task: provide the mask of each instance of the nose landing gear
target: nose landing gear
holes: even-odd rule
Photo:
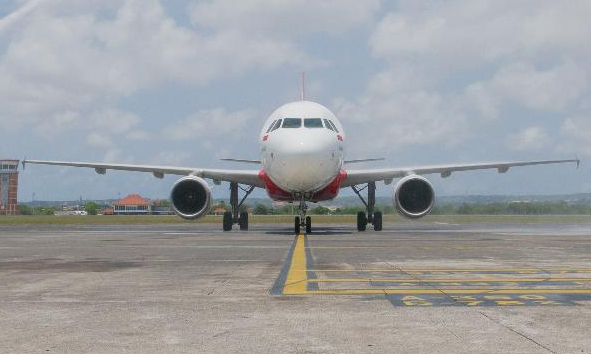
[[[382,213],[378,211],[374,212],[375,204],[375,191],[376,187],[375,182],[369,182],[366,186],[362,188],[358,188],[355,186],[351,187],[361,200],[366,207],[367,213],[363,212],[359,212],[357,216],[357,227],[358,231],[365,231],[368,224],[373,224],[374,231],[382,231]],[[367,202],[363,197],[360,192],[365,189],[367,189]]]
[[[312,233],[311,221],[311,217],[306,215],[308,207],[306,203],[304,198],[300,199],[299,212],[299,216],[295,216],[295,225],[294,229],[296,234],[299,234],[302,228],[305,228],[306,235]]]

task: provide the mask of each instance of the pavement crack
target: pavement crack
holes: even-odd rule
[[[406,271],[400,267],[396,265],[386,262],[389,266],[410,277],[418,282],[418,284],[429,287],[439,292],[443,295],[445,296],[455,303],[459,303],[467,307],[467,305],[459,301],[458,302],[456,298],[447,293],[442,289],[433,285],[432,283],[425,281],[425,280]]]
[[[483,312],[479,310],[480,311],[476,311],[486,318],[494,323],[503,327],[531,342],[549,352],[549,353],[558,354],[558,353],[554,351],[533,339],[509,326],[502,323],[501,322],[494,319]]]

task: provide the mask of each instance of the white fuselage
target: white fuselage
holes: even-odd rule
[[[342,126],[334,114],[322,105],[307,101],[299,101],[282,105],[272,113],[266,121],[260,136],[263,170],[273,183],[282,190],[296,195],[303,194],[308,196],[325,188],[339,176],[343,162],[343,146],[344,134]]]

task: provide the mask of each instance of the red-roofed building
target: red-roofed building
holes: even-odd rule
[[[137,194],[132,194],[114,203],[113,205],[114,215],[128,215],[147,214],[151,214],[151,203]]]

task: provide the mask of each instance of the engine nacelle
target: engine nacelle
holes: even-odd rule
[[[430,212],[433,207],[435,199],[434,196],[434,190],[430,182],[424,177],[417,175],[411,175],[403,178],[396,184],[393,193],[393,203],[399,213],[403,216],[410,218],[419,218],[424,216]]]
[[[178,180],[173,186],[171,193],[171,201],[173,209],[176,214],[185,219],[197,219],[207,214],[210,210],[212,205],[211,198],[211,191],[207,182],[200,178],[195,176],[187,176]]]

